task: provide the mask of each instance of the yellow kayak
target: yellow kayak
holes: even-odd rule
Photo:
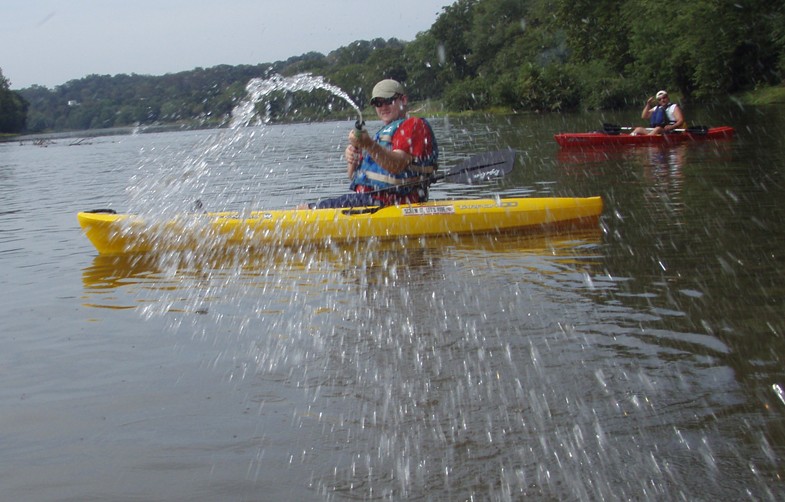
[[[534,232],[552,229],[577,228],[597,223],[603,206],[600,196],[583,198],[512,198],[432,201],[418,204],[360,208],[326,209],[292,209],[260,211],[244,214],[234,212],[187,214],[164,221],[145,220],[139,216],[101,212],[78,212],[78,221],[84,232],[100,254],[142,253],[163,250],[189,250],[229,246],[262,247],[266,246],[314,244],[372,239],[388,240],[401,238],[515,232]]]

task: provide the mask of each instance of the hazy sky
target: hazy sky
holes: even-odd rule
[[[417,33],[429,29],[444,6],[455,0],[393,0],[386,2],[359,0],[1,0],[0,5],[0,68],[15,90],[35,84],[51,87],[92,74],[113,75],[121,73],[159,75],[221,64],[253,64],[273,62],[315,50],[324,54],[354,41],[393,37],[407,41],[413,40]]]

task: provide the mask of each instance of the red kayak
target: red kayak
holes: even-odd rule
[[[688,141],[722,140],[732,138],[734,134],[734,128],[729,126],[711,127],[694,127],[663,135],[630,135],[631,128],[623,128],[616,126],[614,129],[606,127],[604,131],[581,133],[565,133],[557,134],[553,137],[562,148],[599,148],[611,146],[665,144],[680,143]],[[622,133],[622,128],[627,131]]]

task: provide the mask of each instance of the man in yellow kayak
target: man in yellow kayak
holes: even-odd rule
[[[669,133],[676,129],[685,128],[685,119],[681,107],[677,104],[670,101],[667,91],[661,90],[653,97],[649,97],[642,111],[641,118],[650,120],[651,128],[638,127],[631,133],[632,135],[643,134],[655,135],[660,134]]]
[[[427,121],[421,118],[407,116],[408,97],[404,86],[396,80],[386,78],[375,85],[372,92],[371,101],[379,118],[385,124],[372,139],[365,130],[356,129],[349,132],[349,144],[345,151],[347,163],[347,174],[351,181],[350,188],[353,193],[316,202],[307,206],[311,208],[322,208],[379,206],[423,202],[428,199],[428,184],[437,167],[438,149],[433,131]]]

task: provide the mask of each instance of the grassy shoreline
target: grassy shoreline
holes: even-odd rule
[[[133,127],[121,127],[109,129],[80,131],[54,131],[32,134],[14,134],[0,133],[0,142],[23,141],[33,141],[37,139],[55,139],[69,137],[88,137],[118,134],[131,134],[135,132],[143,133],[179,130],[187,130],[211,128],[220,128],[223,124],[217,123],[206,124],[202,122],[198,124],[185,124],[181,123],[163,124]],[[490,109],[459,112],[447,110],[441,101],[435,100],[411,103],[410,110],[413,115],[425,117],[462,116],[469,116],[479,114],[487,114],[502,115],[516,112],[506,108],[494,108]],[[785,84],[767,87],[745,92],[731,96],[732,100],[746,106],[785,105]],[[347,120],[347,115],[345,111],[323,117],[321,120]],[[363,116],[368,120],[375,120],[376,116],[372,108],[366,108],[363,112]]]
[[[745,92],[735,96],[743,105],[778,105],[785,104],[785,84],[762,88],[751,91]]]
[[[468,116],[480,114],[502,115],[506,114],[525,113],[504,107],[459,112],[448,110],[444,107],[441,101],[432,100],[421,102],[411,103],[410,112],[414,115],[431,117],[454,116]],[[785,105],[785,84],[767,87],[732,95],[731,99],[745,106]],[[365,117],[375,117],[372,107],[362,111]]]

